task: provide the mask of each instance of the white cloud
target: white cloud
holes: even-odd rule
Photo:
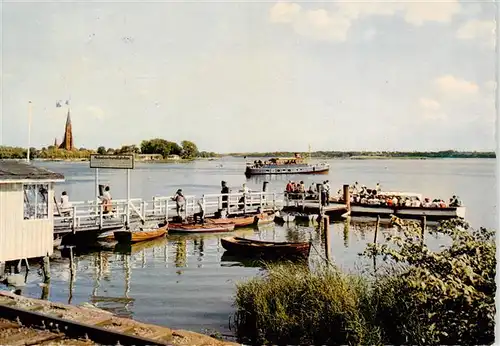
[[[301,11],[301,6],[297,4],[293,3],[289,3],[281,2],[272,7],[270,11],[270,21],[277,23],[291,23],[297,18]]]
[[[457,30],[456,37],[463,40],[473,40],[478,42],[484,46],[494,48],[495,44],[495,22],[488,20],[480,20],[474,19],[466,22]]]
[[[458,1],[438,1],[428,2],[416,1],[402,4],[404,15],[404,19],[409,23],[418,26],[423,24],[426,22],[432,22],[447,23],[451,22],[453,16],[459,13],[461,9],[461,6]]]
[[[451,75],[445,75],[434,79],[434,85],[436,90],[442,97],[451,98],[459,98],[476,95],[479,91],[479,87],[476,83],[467,81],[464,79],[458,78]]]
[[[286,23],[291,24],[296,32],[300,35],[319,40],[345,41],[349,30],[355,21],[371,16],[393,16],[397,14],[401,15],[407,23],[418,26],[428,22],[449,23],[455,14],[460,13],[461,5],[456,0],[445,2],[413,2],[409,3],[397,2],[381,2],[375,1],[361,2],[338,2],[333,5],[330,10],[322,9],[307,10],[295,3],[279,2],[270,8],[270,21],[274,23]]]
[[[425,110],[437,111],[438,110],[442,107],[441,106],[439,102],[435,100],[427,98],[420,98],[419,101],[420,106]]]

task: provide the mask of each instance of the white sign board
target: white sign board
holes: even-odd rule
[[[91,154],[90,159],[90,168],[118,169],[134,169],[134,155],[107,155]]]

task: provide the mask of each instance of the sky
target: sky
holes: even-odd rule
[[[495,4],[490,2],[448,0],[443,2],[364,1],[332,2],[157,2],[108,1],[68,2],[1,2],[1,90],[0,145],[27,146],[43,147],[63,138],[67,107],[56,108],[56,101],[69,99],[75,146],[88,148],[111,147],[140,143],[143,139],[160,138],[179,142],[185,139],[194,141],[201,150],[221,152],[278,151],[330,150],[494,150],[496,121],[495,102]],[[32,100],[31,136],[28,135],[28,103]]]

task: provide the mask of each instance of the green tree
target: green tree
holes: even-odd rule
[[[180,156],[182,149],[177,143],[169,141],[162,139],[157,138],[149,140],[145,140],[141,142],[140,149],[143,154],[160,154],[164,157],[175,154]]]
[[[197,157],[199,152],[197,147],[193,142],[186,140],[185,140],[181,142],[182,147],[182,151],[181,153],[183,158],[191,159]]]
[[[98,146],[97,153],[101,155],[107,154],[106,153],[106,148],[104,146],[100,146],[99,148]]]

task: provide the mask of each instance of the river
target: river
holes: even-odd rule
[[[49,300],[76,304],[89,301],[101,308],[142,321],[195,331],[215,331],[230,335],[228,320],[234,309],[232,305],[237,282],[256,276],[262,269],[224,257],[219,238],[223,235],[204,235],[200,236],[172,236],[132,247],[130,255],[110,251],[76,252],[74,277],[70,279],[69,260],[57,251],[51,265],[52,276]],[[342,184],[358,182],[373,188],[378,181],[384,190],[419,192],[428,197],[448,199],[453,195],[458,195],[467,207],[466,218],[473,227],[495,228],[497,224],[495,159],[437,159],[433,160],[330,160],[331,169],[328,175],[314,176],[282,176],[268,177],[270,191],[282,191],[288,179],[304,181],[306,185],[328,179],[334,191],[341,188]],[[233,190],[238,190],[245,181],[250,189],[261,190],[264,177],[255,177],[248,179],[244,176],[245,160],[241,158],[225,158],[212,161],[205,160],[175,164],[152,164],[138,163],[131,173],[131,196],[150,200],[154,196],[172,195],[181,187],[186,195],[197,195],[220,192],[220,181],[224,179]],[[369,264],[357,255],[373,237],[373,227],[353,224],[335,223],[330,230],[332,260],[346,270],[359,271]],[[94,171],[90,169],[88,162],[36,162],[35,164],[65,174],[66,181],[56,186],[57,197],[65,189],[72,200],[89,200],[94,198]],[[241,235],[263,239],[290,240],[313,240],[312,261],[318,261],[324,258],[323,244],[314,225],[291,225],[282,227],[275,225],[239,231]],[[126,173],[120,170],[100,170],[100,182],[110,185],[113,199],[126,198]],[[38,298],[42,295],[41,278],[36,270],[31,270],[21,294]],[[436,247],[442,240],[430,237],[427,241]]]

